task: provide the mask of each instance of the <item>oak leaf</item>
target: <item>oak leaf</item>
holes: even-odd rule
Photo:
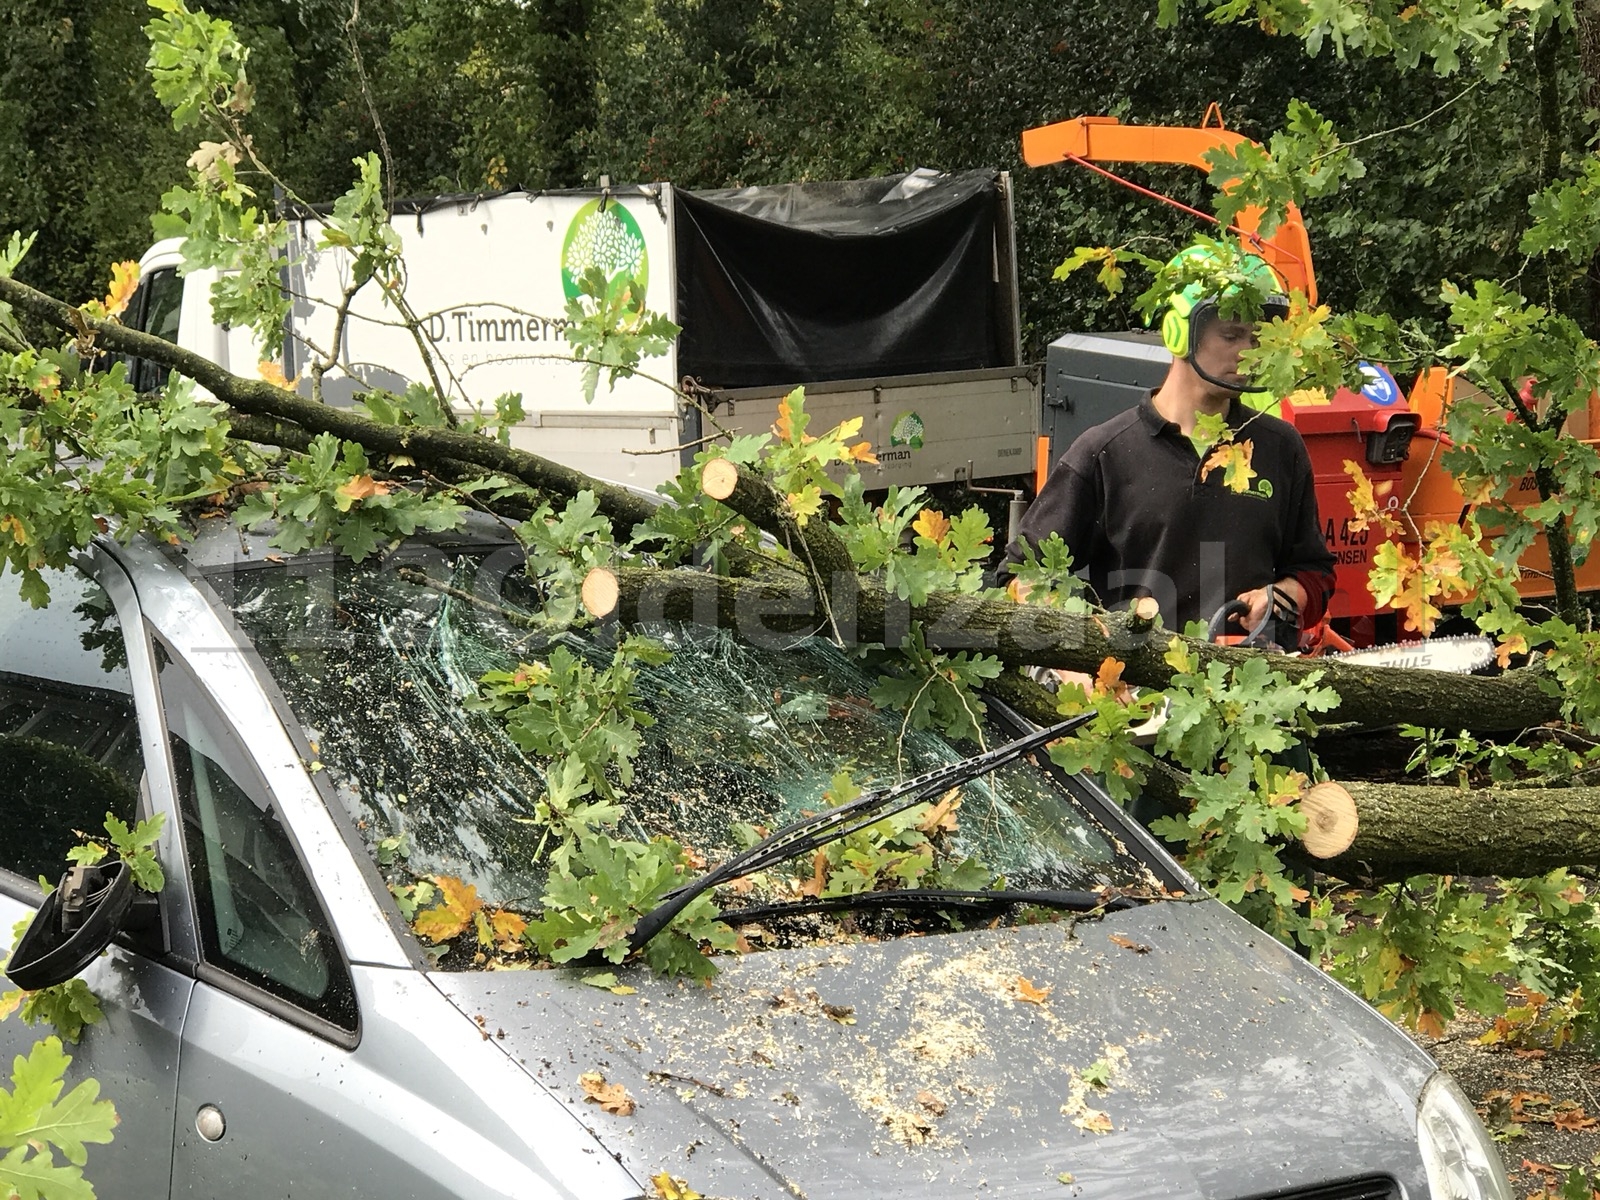
[[[292,380],[288,379],[279,363],[272,360],[263,360],[258,365],[258,375],[265,381],[285,390],[293,391],[300,380],[298,375]]]
[[[871,465],[877,465],[879,460],[872,450],[870,443],[863,441],[846,448],[846,452],[850,459],[856,462]]]
[[[1102,661],[1096,675],[1094,690],[1096,694],[1115,695],[1122,686],[1121,677],[1125,666],[1121,661],[1109,656]]]
[[[127,307],[138,285],[140,273],[139,264],[131,260],[112,264],[110,286],[104,304],[107,317],[119,316]]]
[[[958,829],[956,811],[961,805],[958,789],[952,788],[935,804],[930,808],[919,821],[917,826],[920,832],[931,835],[937,831],[955,833]]]
[[[1529,648],[1525,637],[1521,635],[1511,635],[1500,642],[1496,649],[1496,661],[1500,668],[1504,669],[1509,668],[1511,659],[1514,655],[1526,653]]]
[[[1555,1128],[1571,1132],[1575,1132],[1593,1129],[1600,1125],[1600,1121],[1587,1115],[1582,1107],[1575,1104],[1570,1107],[1564,1107],[1553,1113],[1552,1122]]]
[[[1137,942],[1123,935],[1114,933],[1107,936],[1112,943],[1122,948],[1130,950],[1138,954],[1144,954],[1149,953],[1151,949],[1149,945]]]
[[[520,949],[527,922],[523,917],[508,910],[499,909],[490,918],[490,924],[496,944],[502,950],[508,951]]]
[[[1109,1115],[1100,1110],[1086,1109],[1083,1113],[1072,1120],[1074,1125],[1089,1132],[1100,1134],[1111,1132],[1114,1127]]]
[[[367,499],[375,495],[384,495],[390,491],[389,485],[375,480],[369,475],[363,474],[354,477],[336,489],[337,495],[351,502]]]
[[[651,1177],[651,1183],[654,1189],[656,1200],[703,1200],[702,1194],[689,1187],[685,1180],[671,1176],[668,1172],[663,1171]]]
[[[429,878],[440,890],[441,903],[418,914],[413,921],[413,929],[420,935],[436,943],[458,936],[474,923],[474,919],[484,905],[473,886],[456,877],[437,875]]]
[[[585,1101],[597,1104],[605,1111],[620,1116],[632,1116],[636,1103],[621,1084],[608,1084],[601,1073],[592,1071],[583,1073],[579,1078],[580,1086],[585,1094]]]
[[[1018,976],[1013,985],[1013,991],[1016,998],[1023,1002],[1038,1005],[1043,1005],[1052,990],[1050,986],[1038,987],[1022,976]]]
[[[773,431],[782,442],[793,445],[812,440],[804,432],[811,418],[804,411],[804,388],[800,387],[793,390],[779,402],[777,419],[774,424]]]
[[[1223,442],[1214,447],[1201,468],[1202,480],[1213,471],[1219,469],[1224,471],[1223,486],[1236,493],[1244,493],[1250,490],[1250,483],[1256,476],[1252,466],[1253,444],[1248,439],[1238,442]]]
[[[936,545],[942,542],[951,529],[951,522],[940,511],[932,509],[923,509],[913,523],[913,531]]]

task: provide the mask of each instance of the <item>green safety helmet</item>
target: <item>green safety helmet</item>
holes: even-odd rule
[[[1205,295],[1203,282],[1194,281],[1169,297],[1162,317],[1161,330],[1163,344],[1169,352],[1193,365],[1193,352],[1205,328],[1219,317],[1218,295]],[[1247,253],[1240,259],[1240,267],[1247,278],[1267,292],[1263,305],[1262,320],[1287,317],[1289,306],[1282,277],[1262,257]],[[1190,259],[1215,261],[1215,253],[1208,246],[1191,246],[1174,257],[1168,265],[1177,266]],[[1236,295],[1235,286],[1228,290]]]

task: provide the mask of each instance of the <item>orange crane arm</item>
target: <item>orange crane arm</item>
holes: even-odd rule
[[[1125,126],[1115,117],[1087,116],[1026,130],[1022,134],[1023,159],[1032,168],[1068,161],[1099,162],[1119,161],[1189,165],[1210,172],[1204,153],[1220,147],[1229,148],[1250,140],[1217,124],[1197,127]],[[1309,303],[1316,304],[1317,293],[1309,241],[1298,206],[1290,203],[1285,217],[1269,239],[1257,237],[1262,209],[1251,207],[1238,214],[1237,227],[1266,261],[1282,275],[1291,290],[1303,291]]]

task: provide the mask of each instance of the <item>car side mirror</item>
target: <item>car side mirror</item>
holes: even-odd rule
[[[16,986],[31,991],[63,983],[77,975],[108,947],[125,925],[135,897],[132,872],[124,862],[117,860],[91,866],[74,866],[63,876],[57,889],[50,894],[19,941],[3,971]]]

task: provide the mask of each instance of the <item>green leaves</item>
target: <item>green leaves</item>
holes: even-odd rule
[[[1555,21],[1570,22],[1570,9],[1558,0],[1531,0],[1502,4],[1486,0],[1471,0],[1439,6],[1365,4],[1357,0],[1307,0],[1291,4],[1281,0],[1194,0],[1193,5],[1218,23],[1252,23],[1274,33],[1299,39],[1313,57],[1329,44],[1340,59],[1351,53],[1372,57],[1392,57],[1401,69],[1411,69],[1428,60],[1438,75],[1451,75],[1469,64],[1489,77],[1497,73],[1507,60],[1513,33],[1525,38]],[[1164,26],[1174,25],[1183,6],[1182,0],[1160,0],[1158,22]]]
[[[397,269],[400,261],[401,241],[389,222],[383,190],[380,161],[376,153],[370,153],[352,160],[358,171],[357,182],[335,201],[318,242],[319,249],[338,248],[348,251],[352,257],[351,270],[352,282],[357,288],[377,276],[388,287],[398,287]]]
[[[637,371],[645,357],[664,355],[680,329],[663,315],[644,308],[644,297],[632,275],[625,271],[609,277],[601,266],[590,266],[578,276],[580,296],[567,302],[565,335],[577,360],[583,363],[582,384],[585,401],[593,403],[601,372],[606,371],[608,388]]]
[[[1182,794],[1192,806],[1186,815],[1159,819],[1150,827],[1161,836],[1186,843],[1185,865],[1209,890],[1260,927],[1285,940],[1311,938],[1311,924],[1295,910],[1309,894],[1288,876],[1274,844],[1304,833],[1306,818],[1296,804],[1307,782],[1305,775],[1271,761],[1300,741],[1297,732],[1312,732],[1310,713],[1331,709],[1338,701],[1332,690],[1317,686],[1317,673],[1295,683],[1273,670],[1267,657],[1255,657],[1234,668],[1213,662],[1202,674],[1181,640],[1173,638],[1165,658],[1176,672],[1167,691],[1167,719],[1157,735],[1156,752],[1177,762],[1191,773]]]
[[[1514,970],[1517,961],[1510,945],[1521,924],[1514,904],[1492,903],[1483,892],[1453,885],[1447,878],[1421,877],[1380,889],[1356,901],[1353,910],[1365,920],[1350,923],[1337,944],[1329,970],[1389,1016],[1437,1036],[1454,1015],[1457,996],[1476,1012],[1492,1016],[1505,1010],[1505,990],[1493,976]]]
[[[133,874],[135,885],[148,893],[159,893],[164,886],[164,874],[154,851],[165,821],[165,813],[157,813],[151,818],[138,822],[131,830],[125,822],[108,812],[104,824],[114,849]],[[104,845],[91,841],[67,851],[68,862],[93,865],[103,860],[107,852]]]
[[[1209,182],[1219,189],[1214,213],[1224,228],[1235,223],[1241,212],[1250,207],[1260,207],[1259,233],[1270,238],[1285,218],[1289,207],[1333,193],[1343,182],[1364,177],[1366,168],[1336,133],[1332,124],[1305,103],[1294,99],[1288,106],[1285,128],[1274,133],[1266,149],[1249,141],[1207,151],[1204,157],[1210,169]]]
[[[94,1190],[81,1173],[87,1158],[86,1144],[109,1144],[118,1118],[111,1102],[99,1100],[99,1083],[85,1079],[63,1097],[64,1076],[72,1061],[56,1037],[48,1037],[36,1044],[26,1057],[20,1055],[14,1060],[10,1092],[0,1088],[0,1190],[14,1193],[18,1200],[93,1200]],[[56,1162],[57,1152],[66,1160],[65,1166]]]
[[[417,530],[439,531],[456,527],[462,519],[464,508],[449,496],[418,494],[403,486],[375,480],[364,448],[325,433],[314,438],[306,454],[292,457],[283,469],[284,482],[252,494],[238,509],[236,518],[248,529],[276,519],[280,525],[269,543],[292,553],[330,543],[357,562]]]
[[[665,837],[646,843],[616,841],[602,834],[581,840],[568,871],[552,874],[542,901],[546,909],[541,919],[530,922],[525,936],[543,955],[556,963],[571,962],[596,951],[609,962],[620,963],[627,956],[627,940],[639,918],[654,907],[664,893],[686,880],[688,865],[683,846]],[[643,948],[642,956],[653,970],[669,975],[686,974],[699,979],[715,976],[716,967],[701,950],[702,944],[716,950],[732,950],[736,937],[732,929],[718,920],[718,911],[709,896],[701,895]]]
[[[654,719],[638,704],[637,683],[640,667],[665,663],[671,655],[660,645],[645,637],[630,634],[616,646],[611,665],[601,670],[558,645],[545,663],[522,664],[514,671],[489,671],[480,680],[481,706],[504,717],[508,735],[525,751],[553,761],[546,767],[546,791],[536,806],[536,818],[558,842],[550,857],[557,871],[566,871],[575,847],[598,826],[614,824],[622,812],[615,804],[618,783],[625,788],[633,779],[632,764],[640,745],[638,729],[654,724]],[[585,800],[592,793],[607,803]]]
[[[174,128],[181,129],[196,124],[212,112],[247,114],[253,103],[253,93],[244,68],[250,52],[235,36],[230,22],[190,11],[182,0],[148,0],[149,6],[160,14],[144,27],[152,47],[146,64],[157,99],[171,112]]]
[[[953,740],[982,740],[980,724],[987,707],[977,694],[986,681],[997,677],[1003,668],[998,658],[976,653],[941,654],[928,649],[922,629],[916,626],[902,641],[898,654],[873,653],[872,657],[884,668],[869,696],[878,707],[904,711],[903,728],[919,729],[934,728]]]
[[[0,1020],[12,1011],[17,1011],[24,1023],[31,1025],[42,1023],[52,1026],[61,1037],[76,1044],[87,1026],[99,1023],[104,1016],[97,998],[82,979],[74,978],[63,983],[34,991],[12,990],[0,995]]]
[[[609,519],[599,514],[599,502],[594,492],[586,489],[569,501],[558,515],[547,502],[516,530],[527,551],[526,573],[543,584],[545,591],[544,619],[555,625],[570,625],[581,616],[580,587],[588,572],[596,567],[613,565],[619,556]]]

